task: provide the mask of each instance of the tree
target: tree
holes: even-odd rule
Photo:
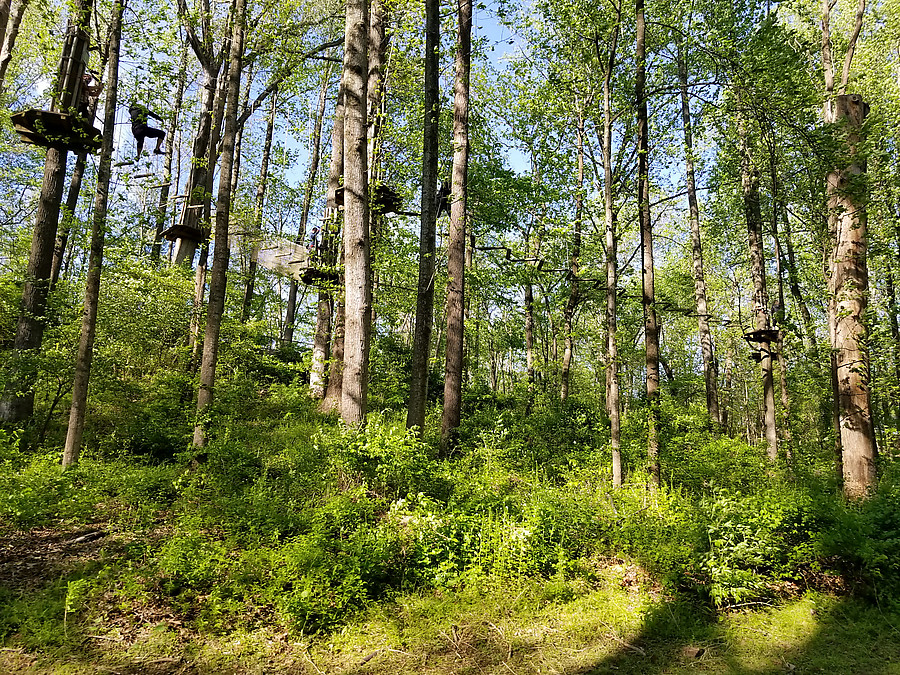
[[[465,277],[465,242],[467,226],[469,139],[468,126],[471,58],[472,0],[460,0],[458,8],[458,30],[454,94],[454,150],[452,184],[451,222],[448,250],[447,327],[445,364],[444,404],[441,430],[442,444],[446,451],[452,449],[454,443],[453,434],[460,424],[461,414],[464,337]]]
[[[638,149],[638,209],[640,225],[642,258],[642,299],[646,356],[646,385],[648,412],[648,424],[647,457],[652,484],[660,484],[659,452],[659,330],[655,305],[653,233],[653,227],[650,215],[649,178],[649,127],[646,85],[646,49],[644,0],[636,0],[635,10],[636,22],[636,46],[635,55],[636,63],[635,94],[637,103]]]
[[[413,340],[409,404],[406,423],[407,428],[417,427],[421,433],[424,427],[428,380],[435,276],[436,194],[438,170],[439,92],[439,51],[440,5],[439,0],[429,0],[425,3],[426,17],[425,71],[424,78],[424,111],[419,258],[415,326]]]
[[[115,119],[118,100],[119,55],[122,29],[122,20],[127,0],[117,0],[112,11],[108,49],[108,68],[106,76],[106,98],[103,123],[104,133],[101,147],[93,214],[90,254],[85,290],[83,318],[76,362],[69,421],[62,461],[63,466],[71,466],[78,461],[81,449],[96,330],[105,237],[107,226],[107,212],[112,164]]]
[[[47,148],[45,166],[22,297],[14,344],[10,378],[0,400],[0,422],[23,422],[32,416],[34,401],[34,385],[37,374],[32,357],[40,350],[44,329],[44,318],[49,287],[52,260],[65,176],[68,151],[65,146]],[[67,30],[68,35],[61,59],[61,70],[68,75],[57,85],[62,88],[56,92],[55,101],[58,110],[70,112],[78,108],[77,100],[85,65],[76,55],[87,53],[89,38],[87,31],[93,8],[93,0],[82,0],[74,9]]]
[[[349,424],[361,424],[366,418],[371,320],[371,291],[367,149],[368,0],[349,0],[346,9],[345,53],[344,58],[344,205],[345,317],[343,379],[341,405],[342,419]]]
[[[568,398],[570,373],[574,350],[573,337],[573,319],[580,300],[579,274],[582,234],[582,222],[584,206],[584,117],[582,107],[583,103],[579,101],[576,131],[577,181],[575,200],[575,217],[573,226],[572,245],[569,262],[569,296],[566,303],[563,315],[563,326],[565,343],[561,370],[560,374],[561,384],[560,398],[563,402]]]
[[[271,105],[268,117],[260,169],[260,174],[255,195],[253,228],[250,237],[250,252],[244,294],[241,309],[241,322],[245,323],[249,318],[254,294],[254,286],[258,262],[259,244],[258,240],[262,235],[263,214],[269,169],[269,162],[273,139],[278,97],[275,91],[271,98]],[[308,202],[304,201],[304,212],[301,217],[301,234],[297,237],[302,241],[302,234],[305,230],[306,218],[308,214]],[[293,310],[289,297],[288,314],[284,325],[293,324]],[[313,160],[315,166],[318,162],[318,138],[316,138]],[[291,288],[296,298],[296,282],[292,278]]]
[[[232,195],[232,174],[237,126],[238,101],[240,93],[241,70],[244,45],[245,0],[234,0],[233,22],[226,83],[227,91],[226,97],[225,124],[222,139],[222,153],[216,210],[215,245],[211,275],[205,336],[203,343],[203,357],[200,369],[200,380],[197,398],[197,421],[194,428],[193,443],[195,447],[205,447],[207,441],[206,428],[203,417],[206,408],[213,400],[219,342],[219,335],[225,307],[225,298],[229,257],[229,225]]]
[[[717,371],[709,322],[709,315],[700,226],[699,207],[697,194],[694,164],[693,131],[691,117],[686,58],[682,39],[676,37],[677,59],[681,100],[681,111],[684,137],[686,185],[688,196],[695,296],[698,318],[698,328],[702,355],[707,404],[710,419],[716,423],[720,422],[717,379]]]

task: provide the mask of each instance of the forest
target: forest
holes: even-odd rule
[[[900,1],[896,0],[276,0],[0,0],[0,673],[458,673],[900,673],[900,307]]]

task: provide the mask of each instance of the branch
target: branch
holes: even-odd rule
[[[854,54],[856,44],[861,31],[866,5],[866,0],[859,0],[859,4],[857,10],[855,25],[853,33],[850,38],[844,62],[841,82],[839,90],[839,94],[845,94],[849,78],[850,65]]]
[[[238,127],[243,126],[249,118],[281,84],[293,71],[286,67],[273,78],[268,85],[256,98],[253,102],[240,116],[237,121]],[[343,44],[345,39],[341,38],[329,42],[323,43],[303,54],[299,58],[302,60],[313,57],[323,51]]]
[[[188,15],[188,9],[186,4],[186,0],[178,0],[178,14],[181,19],[187,34],[188,40],[195,54],[204,66],[208,63],[209,57],[203,44],[198,38],[190,21]]]

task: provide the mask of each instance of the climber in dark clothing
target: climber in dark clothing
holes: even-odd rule
[[[137,156],[142,155],[144,138],[157,138],[157,144],[154,150],[155,154],[163,154],[161,146],[166,133],[162,130],[154,128],[148,126],[148,118],[151,117],[161,122],[165,121],[162,118],[150,111],[143,105],[139,103],[132,103],[129,109],[132,131],[137,143]]]

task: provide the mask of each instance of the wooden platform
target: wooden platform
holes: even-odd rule
[[[179,239],[183,239],[195,242],[200,242],[203,238],[202,233],[199,229],[184,225],[179,223],[168,228],[162,232],[162,237],[169,241],[175,241]]]
[[[759,329],[744,334],[744,338],[747,342],[766,343],[777,341],[778,337],[778,329]]]
[[[11,120],[16,131],[26,143],[75,152],[96,152],[100,148],[102,140],[101,132],[81,118],[69,114],[36,109],[28,109],[11,115]]]
[[[370,208],[374,211],[381,214],[394,213],[399,213],[402,206],[402,200],[396,189],[389,185],[383,184],[379,184],[371,191],[370,200]],[[335,192],[335,203],[338,205],[344,205],[344,188],[340,187]]]
[[[308,285],[321,285],[336,281],[340,278],[338,270],[332,267],[323,266],[318,256],[310,254],[309,250],[303,245],[282,237],[272,237],[261,242],[258,251],[258,262],[261,266],[278,274],[292,278],[301,283]]]

